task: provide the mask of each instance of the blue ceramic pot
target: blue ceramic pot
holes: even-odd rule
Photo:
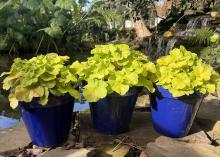
[[[90,103],[90,108],[94,126],[97,130],[99,132],[105,134],[119,134],[128,131],[130,122],[132,117],[133,110],[136,103],[139,90],[138,90],[134,92],[128,92],[125,96],[121,96],[117,94],[111,94],[107,96],[107,97],[100,100],[98,102]]]
[[[151,95],[151,110],[153,126],[157,132],[166,136],[177,138],[180,137],[187,135],[192,125],[192,124],[204,97],[204,96],[199,93],[196,93],[192,95],[180,97],[179,98],[173,97],[171,93],[167,90],[160,86],[156,86],[156,92],[152,94]]]
[[[42,106],[37,103],[37,101],[33,101],[30,103],[20,103],[19,108],[21,115],[30,136],[33,144],[42,147],[53,147],[58,146],[62,144],[67,140],[69,133],[71,125],[71,122],[73,110],[73,99],[69,97],[58,97],[50,96],[49,99],[48,103],[46,106]]]

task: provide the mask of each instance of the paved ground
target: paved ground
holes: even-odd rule
[[[151,121],[151,117],[150,112],[135,112],[132,120],[130,130],[126,133],[116,136],[103,135],[96,132],[96,131],[92,126],[91,118],[89,113],[84,113],[80,114],[81,136],[81,140],[86,144],[89,149],[80,149],[79,151],[84,153],[84,155],[95,147],[96,148],[101,148],[105,149],[107,148],[111,149],[115,147],[117,139],[122,139],[129,136],[136,146],[140,146],[142,148],[146,148],[147,143],[151,142],[152,146],[158,146],[158,140],[161,147],[160,142],[162,138],[157,138],[161,135],[154,131]],[[215,138],[220,138],[220,107],[216,97],[208,96],[204,101],[200,109],[195,121],[194,126],[190,134],[199,132],[203,129],[211,138],[207,138],[213,143],[211,135],[215,135]],[[30,143],[30,140],[26,131],[23,125],[21,125],[8,129],[0,129],[0,156],[4,152],[12,151],[19,148],[22,148]],[[60,152],[62,157],[62,154],[69,154],[66,156],[70,156],[75,153],[75,154],[80,153],[76,150],[72,149],[67,151],[61,148],[58,148],[43,154],[46,157],[50,156],[55,153],[58,157]],[[219,152],[214,149],[219,149],[219,147],[215,147],[209,144],[205,143],[205,145],[208,145],[207,148],[212,147],[208,150],[214,150],[214,152]],[[183,145],[177,141],[170,140],[171,142],[180,147]],[[158,148],[154,148],[151,147],[153,151],[155,149],[158,153]],[[220,144],[220,141],[215,140],[216,144]],[[167,147],[163,147],[163,151],[167,149],[170,149]],[[195,145],[190,143],[189,145],[193,145],[196,149]],[[199,145],[200,150],[202,146]],[[157,141],[154,143],[155,139]],[[164,143],[164,140],[161,141]]]

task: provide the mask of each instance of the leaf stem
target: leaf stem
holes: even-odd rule
[[[57,46],[54,40],[52,40],[52,41],[57,52],[58,54],[59,52],[59,51]]]
[[[41,38],[40,42],[35,53],[37,55],[41,45],[43,40],[45,36],[44,34]]]

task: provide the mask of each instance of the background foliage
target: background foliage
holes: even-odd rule
[[[107,22],[113,19],[114,14],[109,13],[107,14],[103,11],[99,10],[97,5],[93,5],[85,11],[85,8],[87,1],[81,1],[80,0],[78,4],[75,0],[57,0],[54,3],[50,0],[5,0],[0,3],[0,50],[5,50],[11,52],[23,52],[38,51],[40,50],[44,52],[53,51],[51,50],[58,52],[59,50],[64,51],[77,50],[81,48],[82,44],[86,47],[98,42],[101,42],[103,39],[103,35],[101,29],[107,26]],[[90,45],[86,45],[88,42]]]

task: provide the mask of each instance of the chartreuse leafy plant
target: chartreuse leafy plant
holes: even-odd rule
[[[218,80],[219,82],[219,75],[216,71],[215,72],[211,66],[203,62],[201,58],[200,60],[196,54],[186,50],[183,46],[180,46],[180,49],[176,48],[170,51],[170,54],[161,58],[157,60],[158,80],[157,85],[160,85],[171,92],[174,97],[178,97],[180,96],[193,94],[196,90],[204,94],[210,92],[208,93],[212,93],[216,91]]]
[[[210,46],[208,46],[204,48],[200,51],[200,57],[207,63],[211,65],[212,65],[212,66],[215,70],[219,72],[220,70],[220,35],[219,33],[215,33],[210,37],[209,41],[210,39]]]
[[[149,61],[147,57],[138,51],[132,50],[128,45],[124,44],[111,44],[109,45],[98,45],[90,52],[94,55],[92,57],[88,58],[88,60],[84,62],[74,62],[70,67],[70,71],[79,75],[79,80],[86,82],[83,92],[84,97],[90,102],[95,102],[102,98],[106,97],[109,94],[115,92],[121,95],[125,95],[128,91],[130,87],[137,86],[142,86],[146,87],[149,91],[154,92],[153,82],[156,80],[156,68],[154,64]]]
[[[9,100],[11,108],[16,108],[19,101],[26,102],[31,102],[33,98],[38,97],[39,99],[39,103],[43,105],[47,105],[48,99],[49,93],[50,93],[56,96],[60,96],[68,93],[72,96],[78,98],[80,94],[74,89],[74,85],[77,83],[77,79],[72,72],[69,71],[69,67],[63,64],[70,58],[67,56],[59,56],[54,53],[50,53],[46,55],[42,55],[34,57],[29,60],[25,59],[23,60],[19,58],[15,59],[10,71],[2,73],[1,77],[5,75],[7,76],[3,82],[3,89],[10,90]]]

